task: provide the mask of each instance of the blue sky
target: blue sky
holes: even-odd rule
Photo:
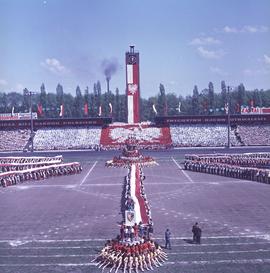
[[[270,89],[270,0],[156,0],[0,0],[0,91],[21,91],[25,87],[31,90],[38,90],[43,81],[48,92],[55,92],[57,83],[62,83],[65,92],[74,94],[78,84],[83,91],[87,85],[91,90],[95,81],[100,80],[105,91],[105,79],[102,69],[102,61],[107,60],[118,63],[118,68],[111,80],[111,90],[120,89],[120,94],[125,92],[125,53],[132,44],[140,53],[140,62],[141,96],[146,97],[157,94],[160,82],[164,84],[167,92],[173,92],[183,96],[191,94],[195,83],[201,91],[208,86],[209,81],[213,81],[216,93],[220,91],[220,81],[225,80],[227,84],[235,86],[243,82],[247,89]]]

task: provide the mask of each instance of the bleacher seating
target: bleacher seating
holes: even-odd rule
[[[34,146],[36,150],[50,150],[71,149],[95,149],[100,143],[100,139],[102,127],[83,127],[77,128],[71,127],[73,128],[53,128],[39,129],[36,133],[34,139]]]
[[[238,133],[244,145],[270,145],[270,125],[264,125],[239,125],[238,128]]]
[[[0,130],[0,151],[22,151],[29,139],[30,135],[30,130],[25,129],[23,130]]]
[[[182,147],[211,146],[215,147],[222,146],[227,146],[227,138],[228,134],[226,125],[201,125],[197,124],[195,125],[171,125],[170,130],[172,141],[172,145],[176,147]],[[232,146],[238,146],[239,144],[233,131],[231,129],[230,134],[230,140]]]

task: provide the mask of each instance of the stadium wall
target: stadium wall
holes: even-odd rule
[[[83,118],[77,119],[79,118],[75,119],[41,119],[33,120],[34,130],[44,127],[68,127],[87,126],[103,126],[111,123],[112,122],[112,118]],[[30,120],[0,120],[0,129],[4,130],[5,129],[21,129],[30,128]]]
[[[157,125],[182,124],[227,124],[228,122],[228,116],[226,115],[200,116],[202,115],[198,116],[164,116],[156,117],[155,122]],[[270,124],[270,115],[266,114],[253,114],[255,115],[250,114],[248,115],[231,115],[230,117],[230,121],[231,125],[240,124],[257,124],[259,123]]]

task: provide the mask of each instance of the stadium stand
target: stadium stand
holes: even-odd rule
[[[243,144],[248,146],[255,145],[270,145],[270,125],[269,125],[263,124],[265,125],[241,125],[237,126],[237,130]]]
[[[227,146],[227,125],[202,125],[198,124],[196,125],[170,125],[170,131],[172,142],[173,147],[205,146]],[[236,146],[241,145],[237,139],[233,130],[231,130],[230,135],[231,145]]]
[[[70,128],[53,128],[39,129],[36,133],[34,139],[34,146],[36,150],[49,150],[72,149],[95,149],[99,146],[100,142],[101,131],[101,127],[74,127]]]
[[[30,137],[30,130],[25,129],[21,129],[19,130],[1,130],[0,133],[0,151],[14,151],[23,150],[23,149],[26,145]]]

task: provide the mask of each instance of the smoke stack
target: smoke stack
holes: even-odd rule
[[[110,90],[110,84],[109,86],[110,82],[110,77],[106,77],[107,87],[107,91],[109,94]]]
[[[130,53],[134,53],[134,46],[130,46]]]

